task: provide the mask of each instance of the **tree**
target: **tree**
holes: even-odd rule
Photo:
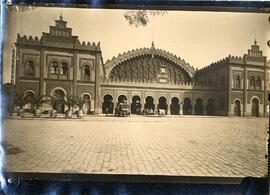
[[[68,107],[69,111],[70,110],[74,107],[72,106],[78,105],[79,100],[77,96],[71,95],[69,96],[67,96],[67,98],[65,102],[65,103]]]
[[[14,97],[14,108],[17,107],[18,107],[20,108],[15,110],[17,110],[17,116],[22,116],[24,115],[24,111],[23,107],[25,104],[24,98],[24,94],[19,95],[19,94],[16,93]]]
[[[79,111],[78,111],[77,115],[78,117],[82,117],[84,113],[83,113],[82,109],[85,102],[86,102],[84,98],[83,97],[79,97],[78,100]]]
[[[167,11],[157,10],[133,10],[131,11],[126,11],[124,14],[125,19],[128,21],[130,26],[134,26],[137,27],[141,26],[145,26],[149,23],[149,19],[150,17],[154,17],[158,15],[164,16],[162,15],[167,14]]]
[[[68,109],[66,113],[66,117],[70,118],[72,117],[73,109],[73,108],[76,104],[77,106],[79,101],[77,96],[71,95],[66,97],[68,98],[65,100],[65,103],[68,107]]]
[[[22,109],[25,103],[24,100],[23,96],[24,98],[24,94],[19,95],[19,94],[16,93],[14,99],[14,106],[19,106],[20,109]]]

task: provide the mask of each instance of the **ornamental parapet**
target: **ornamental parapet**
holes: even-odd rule
[[[244,58],[243,57],[235,56],[229,56],[229,62],[231,63],[240,64],[244,64]]]
[[[222,59],[216,62],[212,63],[211,64],[204,67],[196,71],[195,75],[196,73],[196,75],[201,74],[208,73],[208,72],[213,70],[217,68],[219,68],[223,66],[228,64],[230,61],[230,56],[227,57]]]
[[[222,59],[216,62],[212,63],[211,64],[204,67],[198,70],[197,69],[195,74],[198,75],[202,74],[207,73],[215,69],[219,68],[223,66],[228,66],[230,64],[244,64],[244,58],[242,57],[237,56],[233,56],[229,55],[229,56]]]
[[[86,42],[84,40],[81,44],[79,40],[77,40],[75,44],[75,48],[78,49],[86,50],[97,51],[101,51],[100,42],[99,42],[96,44],[95,42],[89,43],[91,42]]]
[[[41,43],[39,38],[36,36],[35,37],[29,36],[25,36],[27,35],[21,36],[18,32],[17,37],[17,43],[20,44],[35,45],[40,45],[40,43]]]

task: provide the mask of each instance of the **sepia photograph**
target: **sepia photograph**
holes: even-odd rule
[[[6,10],[6,23],[2,73],[4,94],[3,144],[5,151],[5,171],[10,173],[65,174],[100,175],[105,177],[125,175],[127,181],[134,176],[168,177],[203,177],[224,178],[267,177],[267,132],[269,112],[268,94],[270,90],[270,50],[266,40],[270,40],[268,14],[261,13],[159,10],[93,9],[51,7],[9,6]]]

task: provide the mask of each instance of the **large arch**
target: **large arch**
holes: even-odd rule
[[[167,114],[168,109],[167,98],[163,96],[161,96],[162,97],[159,97],[158,101],[158,105],[157,109],[158,107],[158,113],[160,109],[165,110],[165,114]]]
[[[183,60],[170,53],[163,50],[157,49],[152,46],[152,48],[144,48],[130,51],[126,53],[119,55],[118,57],[108,61],[104,64],[105,70],[105,76],[107,79],[118,80],[144,81],[155,81],[156,77],[160,70],[161,66],[166,68],[168,74],[169,80],[173,83],[177,83],[187,81],[192,81],[195,71],[196,70]]]
[[[67,94],[67,93],[65,89],[61,87],[56,87],[54,88],[53,88],[50,94],[53,98],[53,96],[55,91],[58,90],[62,90],[64,93],[66,98]]]
[[[241,116],[241,103],[240,99],[235,99],[234,102],[234,116]]]
[[[171,99],[170,112],[171,110],[171,115],[179,115],[180,111],[180,107],[179,98],[178,97],[174,97]]]
[[[192,110],[191,99],[187,97],[185,99],[184,97],[183,110],[183,114],[186,115],[191,115],[192,114]]]
[[[58,113],[64,113],[65,109],[65,106],[66,94],[65,90],[61,88],[55,88],[56,89],[52,90],[51,96],[52,94],[52,96],[55,100],[53,107]]]
[[[83,104],[82,109],[85,115],[86,114],[90,114],[91,110],[91,99],[92,99],[90,94],[88,93],[83,93],[81,96],[81,97],[83,100]]]
[[[131,110],[131,114],[141,114],[142,105],[141,102],[141,98],[137,95],[136,95],[132,97]]]
[[[214,101],[213,98],[209,98],[207,101],[206,109],[207,115],[213,115],[215,111],[214,105]]]
[[[260,101],[258,97],[255,97],[251,98],[251,116],[258,117],[259,117],[259,111]]]
[[[196,99],[195,108],[195,114],[198,115],[203,115],[203,108],[204,110],[203,106],[203,102],[202,98],[198,98]]]
[[[155,110],[154,98],[151,96],[147,96],[145,99],[145,103],[144,108],[147,112],[150,112]]]
[[[109,114],[113,114],[114,106],[113,99],[112,95],[108,94],[106,94],[106,96],[105,94],[103,98],[102,109],[102,113]]]

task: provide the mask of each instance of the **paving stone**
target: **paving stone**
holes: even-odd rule
[[[132,174],[208,176],[229,176],[240,177],[251,176],[260,177],[265,175],[267,171],[267,161],[264,157],[266,150],[266,133],[267,119],[263,118],[213,117],[165,117],[161,118],[137,116],[125,118],[90,117],[84,120],[52,120],[48,119],[30,120],[7,119],[5,123],[5,140],[8,147],[19,148],[22,152],[14,154],[7,154],[7,160],[6,167],[8,171],[29,172],[53,172],[119,174]]]

